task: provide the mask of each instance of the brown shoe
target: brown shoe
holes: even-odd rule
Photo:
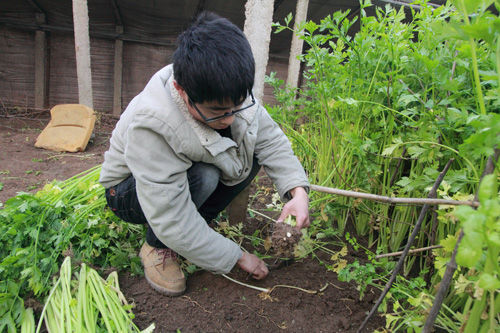
[[[186,286],[186,279],[177,261],[176,253],[169,249],[154,248],[145,242],[141,249],[139,254],[144,268],[145,277],[149,284],[157,291],[168,296],[178,296],[184,293]]]

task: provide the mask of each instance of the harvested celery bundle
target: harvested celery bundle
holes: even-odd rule
[[[71,260],[68,255],[61,266],[59,278],[55,282],[53,287],[47,299],[35,332],[39,332],[43,321],[49,332],[95,332],[99,331],[118,332],[153,332],[154,324],[142,331],[133,323],[134,314],[131,310],[132,306],[128,304],[119,287],[117,272],[112,272],[105,281],[94,269],[82,264],[77,280],[72,280],[71,267]]]

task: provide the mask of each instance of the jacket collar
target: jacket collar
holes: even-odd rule
[[[202,145],[206,146],[214,143],[220,140],[221,136],[214,130],[207,125],[201,122],[196,120],[189,112],[187,106],[175,87],[174,86],[174,80],[172,75],[168,81],[168,85],[173,99],[176,105],[179,109],[183,115],[187,122],[193,130],[199,139]]]

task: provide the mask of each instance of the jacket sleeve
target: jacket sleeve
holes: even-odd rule
[[[142,120],[133,122],[127,131],[127,144],[125,150],[125,159],[136,181],[136,189],[140,205],[155,235],[167,246],[196,265],[215,273],[226,273],[231,270],[243,253],[238,245],[211,229],[198,212],[191,198],[187,176],[187,170],[193,162],[175,152],[182,146],[174,132],[168,125],[151,117],[142,116]]]
[[[255,152],[260,165],[262,165],[269,176],[275,185],[281,198],[287,199],[291,199],[290,190],[301,185],[309,193],[309,184],[308,179],[302,166],[292,149],[289,140],[277,124],[262,106],[259,106],[258,118],[259,124],[257,135]]]

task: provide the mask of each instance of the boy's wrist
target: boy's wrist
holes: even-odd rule
[[[242,253],[238,260],[237,259],[237,264],[239,265],[246,259],[245,252],[242,251]]]
[[[299,186],[290,190],[289,192],[292,198],[296,196],[297,195],[303,195],[308,196],[307,192],[304,187],[300,186]]]

